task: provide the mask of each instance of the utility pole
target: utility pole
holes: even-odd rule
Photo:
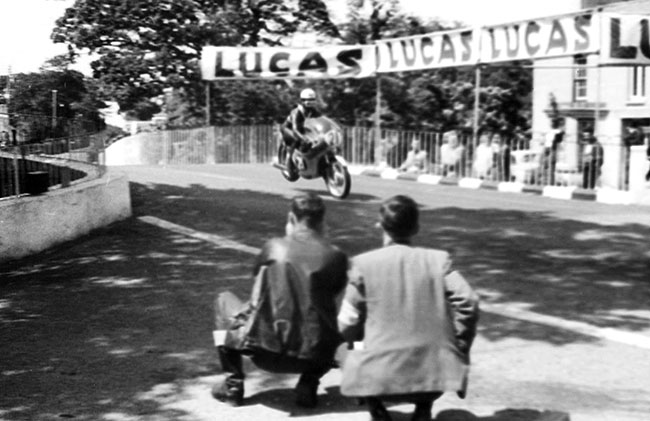
[[[211,112],[210,103],[211,99],[210,98],[210,92],[211,82],[207,80],[205,88],[205,98],[206,106],[205,113],[206,127],[210,127],[210,116]]]
[[[376,76],[376,85],[375,108],[374,122],[375,132],[375,141],[377,145],[381,140],[381,79],[378,73]]]
[[[373,0],[372,5],[373,9],[370,18],[370,36],[372,43],[376,44],[381,38],[381,31],[389,19],[388,10],[383,8],[384,4],[375,3]],[[381,141],[381,77],[378,71],[375,75],[376,81],[375,112],[374,121],[374,139],[376,147]]]
[[[57,117],[57,92],[59,92],[55,89],[53,90],[52,91],[52,130],[53,132],[56,127]]]
[[[6,101],[7,113],[9,116],[9,109],[11,97],[11,89],[12,69],[10,64],[8,67],[7,81],[6,90]]]
[[[478,145],[478,128],[479,124],[480,104],[480,99],[481,77],[481,66],[477,65],[475,69],[475,87],[474,110],[473,135],[473,141],[474,145]]]
[[[7,81],[6,90],[6,108],[8,120],[7,123],[7,130],[12,133],[10,141],[11,145],[15,145],[15,138],[13,137],[13,133],[12,128],[13,129],[10,103],[11,101],[12,68],[10,64],[8,67]]]

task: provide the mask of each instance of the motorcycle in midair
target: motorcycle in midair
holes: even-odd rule
[[[343,139],[342,128],[330,118],[323,116],[307,118],[305,122],[305,137],[311,143],[311,148],[305,152],[295,149],[290,158],[288,149],[280,137],[277,158],[273,165],[280,170],[285,179],[293,183],[301,178],[308,179],[323,178],[327,189],[331,196],[340,199],[347,197],[351,188],[351,179],[346,161],[341,155],[341,150]],[[290,171],[287,165],[288,159],[293,160],[295,171]]]

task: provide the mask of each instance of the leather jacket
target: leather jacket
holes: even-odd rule
[[[226,339],[225,346],[254,353],[257,348],[290,357],[306,359],[332,360],[337,347],[344,341],[337,329],[337,300],[346,286],[348,261],[347,256],[314,231],[301,229],[286,237],[272,239],[264,245],[255,265],[255,284],[247,308],[235,318],[239,321],[232,326]]]
[[[316,118],[321,115],[319,111],[313,108],[309,109],[306,108],[302,105],[298,105],[292,109],[290,113],[282,124],[282,131],[285,137],[291,138],[290,144],[297,143],[297,146],[301,144],[309,144],[309,139],[307,139],[306,134],[305,122],[307,118]]]

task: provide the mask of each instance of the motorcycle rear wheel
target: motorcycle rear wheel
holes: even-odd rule
[[[344,199],[350,193],[351,185],[351,178],[347,167],[334,158],[327,168],[323,177],[327,188],[330,194],[337,199]]]

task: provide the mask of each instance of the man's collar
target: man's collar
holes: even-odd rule
[[[403,245],[410,246],[411,244],[411,239],[410,237],[404,238],[398,238],[388,237],[384,245],[384,247],[386,247],[394,245]]]
[[[299,225],[295,225],[291,234],[290,237],[300,238],[311,237],[320,237],[322,236],[319,232],[315,230],[302,225],[297,224]]]

